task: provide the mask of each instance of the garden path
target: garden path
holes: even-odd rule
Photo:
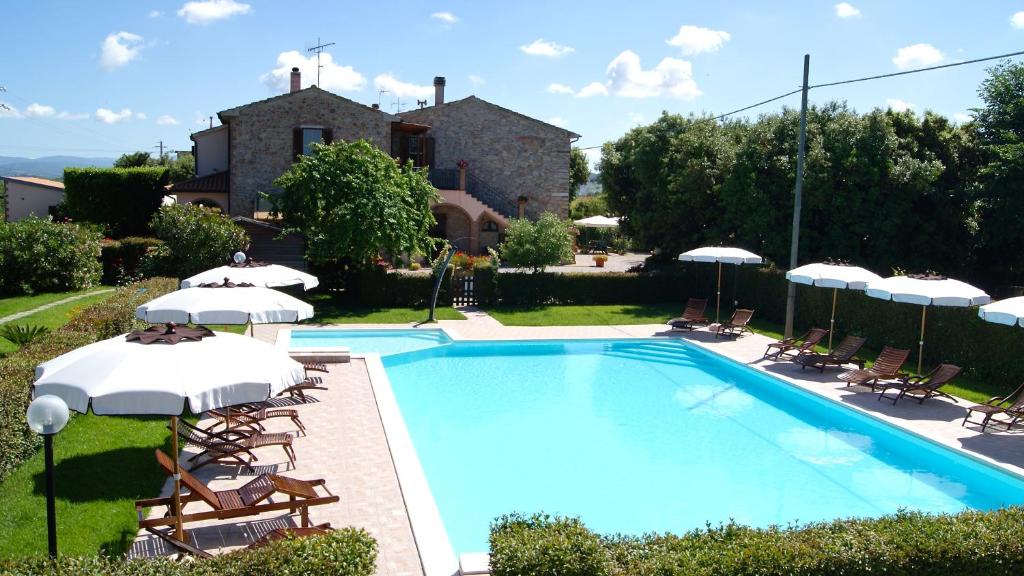
[[[4,317],[0,317],[0,324],[6,323],[23,318],[41,311],[58,306],[84,298],[94,296],[100,294],[114,291],[114,288],[105,288],[86,293],[75,295],[39,306],[31,309],[15,313]]]

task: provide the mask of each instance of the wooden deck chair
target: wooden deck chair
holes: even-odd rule
[[[308,527],[297,527],[279,528],[272,530],[261,537],[244,549],[253,549],[261,547],[273,542],[290,538],[302,538],[320,536],[328,534],[333,530],[330,523],[326,523]]]
[[[881,380],[901,379],[904,375],[900,373],[902,366],[910,356],[910,350],[893,348],[885,345],[871,367],[867,369],[860,368],[842,373],[837,378],[846,382],[846,386],[859,385],[871,386],[872,391],[875,391],[876,384]]]
[[[1007,431],[1024,417],[1024,384],[1020,384],[1013,392],[1005,396],[991,398],[983,404],[978,404],[969,407],[961,426],[966,426],[968,422],[981,425],[981,431],[985,432],[988,425],[995,423],[1004,424]],[[978,421],[969,419],[975,413],[982,415],[982,419]],[[1009,417],[1005,420],[995,417],[1004,415]]]
[[[338,502],[340,498],[327,490],[324,479],[312,480],[301,480],[273,474],[262,474],[239,488],[227,490],[214,491],[186,471],[179,468],[180,482],[189,492],[180,496],[181,510],[181,523],[186,524],[214,519],[221,520],[255,516],[268,512],[283,511],[300,514],[302,528],[310,527],[308,511],[310,507]],[[140,528],[157,536],[184,551],[201,556],[210,556],[205,552],[173,537],[173,527],[178,519],[174,515],[173,496],[137,500],[135,506]],[[170,456],[157,448],[155,452],[158,463],[168,475],[173,474],[174,463]],[[208,505],[212,510],[194,512],[185,512],[188,504],[201,501]],[[145,510],[152,507],[166,507],[166,514],[153,518],[145,519]],[[274,497],[288,497],[275,502]]]
[[[828,334],[829,330],[818,328],[813,328],[799,338],[790,338],[781,340],[768,344],[767,348],[762,359],[781,360],[787,355],[793,357],[808,352],[812,352],[814,347]]]
[[[721,336],[725,336],[738,337],[744,332],[752,333],[748,326],[754,312],[754,310],[748,309],[736,309],[733,313],[730,319],[720,324],[717,329],[715,335],[716,339]]]
[[[860,368],[864,368],[864,361],[855,356],[866,342],[866,338],[848,335],[840,343],[831,353],[823,354],[808,352],[796,356],[790,360],[805,369],[811,367],[817,368],[823,373],[826,366],[835,366],[840,367],[846,364],[856,364]]]
[[[303,402],[308,401],[304,393],[314,390],[327,390],[322,377],[316,376],[308,376],[304,381],[293,385],[279,392],[276,396],[282,396],[286,394],[297,398]]]
[[[307,373],[310,372],[323,372],[325,373],[329,371],[327,367],[326,363],[304,362],[303,367]]]
[[[224,430],[240,429],[255,432],[265,432],[264,421],[275,418],[287,418],[291,420],[301,433],[305,433],[305,428],[296,409],[272,407],[258,403],[254,404],[245,404],[223,409],[216,409],[206,412],[217,420],[203,430],[211,432],[220,426],[224,426]]]
[[[694,330],[697,325],[706,325],[710,322],[704,315],[707,303],[706,299],[689,298],[681,316],[669,320],[665,323],[671,326],[673,330]]]
[[[938,389],[951,381],[963,371],[961,367],[950,364],[941,364],[924,376],[908,376],[901,379],[897,382],[882,382],[881,391],[878,400],[891,397],[886,395],[887,390],[895,390],[899,392],[893,398],[893,405],[900,399],[907,395],[918,397],[919,403],[923,403],[925,399],[935,396],[942,396],[948,398],[956,403],[958,399]]]
[[[178,436],[187,443],[198,447],[202,450],[188,459],[195,464],[188,471],[193,471],[211,463],[239,464],[248,468],[258,458],[251,450],[266,446],[280,445],[294,468],[295,455],[292,445],[292,435],[287,433],[270,433],[248,432],[235,429],[218,432],[209,432],[189,423],[183,419],[178,420]],[[249,456],[247,460],[242,456]]]

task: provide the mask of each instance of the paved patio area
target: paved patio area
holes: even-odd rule
[[[352,525],[366,528],[380,543],[378,575],[424,574],[388,442],[377,408],[365,363],[357,358],[350,363],[333,365],[326,377],[330,391],[317,393],[317,402],[298,406],[309,436],[296,438],[297,467],[291,471],[279,448],[269,447],[257,452],[269,471],[278,471],[297,478],[325,478],[331,490],[342,497],[340,503],[311,510],[314,522],[330,522],[336,527]],[[735,340],[716,340],[710,331],[674,332],[661,325],[550,327],[506,327],[478,309],[464,308],[465,321],[440,321],[440,325],[455,339],[523,339],[660,337],[681,338],[709,350],[768,373],[801,388],[839,402],[884,421],[1019,474],[1024,474],[1024,446],[1019,433],[981,434],[976,428],[959,426],[969,402],[961,400],[959,405],[945,399],[930,399],[920,406],[916,401],[882,402],[865,388],[848,387],[836,379],[840,370],[803,370],[791,363],[760,360],[770,338],[751,334]],[[295,521],[281,514],[258,521],[205,527],[192,531],[194,541],[206,550],[230,550],[246,544],[275,526]],[[251,478],[237,468],[211,466],[200,471],[199,477],[210,481],[215,489],[238,486]],[[143,533],[136,541],[135,554],[148,555],[165,551],[161,541]],[[256,326],[255,337],[273,342],[283,325]],[[346,328],[396,328],[400,325],[346,325]],[[272,431],[285,431],[290,427],[274,421]],[[170,493],[169,481],[163,493]]]

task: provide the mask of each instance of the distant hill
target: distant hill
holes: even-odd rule
[[[35,158],[0,156],[0,176],[33,176],[52,179],[61,179],[65,167],[113,167],[114,158],[95,158],[68,156],[51,156]]]
[[[580,187],[577,193],[577,196],[599,195],[602,191],[602,187],[599,180],[600,173],[592,172],[588,182]]]

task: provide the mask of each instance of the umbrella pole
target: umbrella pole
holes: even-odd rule
[[[834,288],[833,291],[832,308],[830,320],[830,324],[828,346],[828,353],[832,353],[832,341],[834,329],[834,321],[837,298],[837,288]]]
[[[922,306],[921,327],[919,345],[919,350],[917,372],[920,376],[922,372],[923,350],[926,320],[927,305]]]
[[[172,432],[171,445],[172,455],[172,459],[174,463],[173,477],[173,502],[175,522],[174,527],[174,538],[180,541],[184,542],[184,533],[181,516],[180,487],[179,455],[178,442],[178,416],[171,416]]]
[[[718,263],[718,272],[716,294],[716,323],[719,323],[720,319],[720,306],[721,284],[721,277],[722,265],[720,261]]]

